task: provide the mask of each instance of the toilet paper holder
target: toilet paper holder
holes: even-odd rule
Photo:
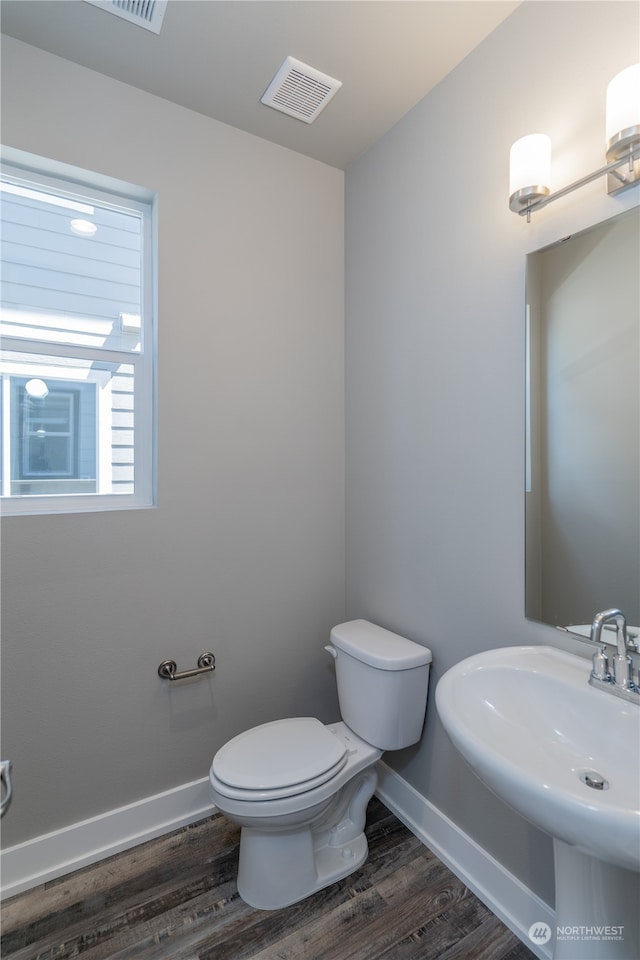
[[[198,659],[196,668],[189,669],[178,672],[176,661],[169,659],[165,660],[159,665],[157,673],[160,677],[171,681],[184,679],[197,676],[215,670],[215,657],[213,653],[205,652]]]

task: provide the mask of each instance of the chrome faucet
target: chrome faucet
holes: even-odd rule
[[[640,689],[632,681],[632,661],[628,654],[627,625],[625,615],[616,607],[596,614],[591,627],[590,639],[598,648],[593,655],[593,667],[589,682],[595,686],[604,687],[616,695],[640,703]],[[615,623],[617,652],[613,659],[613,673],[609,672],[607,655],[601,636],[603,628],[608,623]]]

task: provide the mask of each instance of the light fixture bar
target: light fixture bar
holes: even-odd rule
[[[529,223],[531,213],[543,208],[558,199],[606,175],[609,175],[608,194],[613,195],[640,182],[640,142],[631,146],[626,155],[612,161],[599,169],[564,187],[539,199],[524,203],[521,210],[515,211],[521,216],[526,216]],[[618,173],[619,168],[627,165],[629,168],[628,176]]]
[[[509,203],[510,209],[530,221],[532,213],[603,176],[607,176],[607,193],[612,196],[632,186],[640,184],[640,63],[636,63],[621,71],[608,85],[606,99],[606,165],[553,193],[549,191],[550,175],[550,140],[545,134],[531,134],[515,141],[510,150]],[[620,172],[626,164],[627,173]]]

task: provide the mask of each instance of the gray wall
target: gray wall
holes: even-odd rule
[[[148,511],[3,519],[3,754],[14,762],[15,801],[3,824],[3,843],[9,845],[206,775],[215,750],[232,735],[254,723],[302,713],[337,720],[333,673],[323,648],[331,626],[344,618],[343,173],[14,41],[3,43],[2,133],[5,144],[154,189],[159,195],[158,507]],[[216,653],[215,676],[173,688],[155,673],[162,659],[174,657],[180,669],[192,666],[205,649]]]
[[[617,199],[607,198],[602,180],[547,208],[528,224],[508,210],[508,159],[511,142],[530,132],[548,132],[554,145],[553,187],[560,187],[604,164],[604,102],[607,83],[620,70],[638,60],[639,7],[630,3],[548,3],[525,3],[347,172],[346,246],[347,614],[364,616],[427,644],[433,650],[433,685],[448,667],[476,651],[509,644],[556,642],[554,631],[524,620],[524,318],[526,253],[638,202],[638,190]],[[439,722],[431,694],[423,743],[388,760],[421,792],[548,902],[553,902],[551,843],[486,792],[458,759]]]

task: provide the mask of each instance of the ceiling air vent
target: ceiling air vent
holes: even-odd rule
[[[264,104],[307,123],[312,123],[340,88],[341,82],[291,57],[287,57],[261,99]]]
[[[153,32],[159,35],[162,25],[168,0],[84,0],[105,11]]]

